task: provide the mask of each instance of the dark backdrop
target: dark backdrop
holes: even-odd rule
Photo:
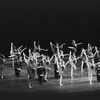
[[[33,41],[35,40],[39,43],[40,43],[43,48],[47,48],[50,49],[49,42],[50,41],[54,42],[53,43],[57,42],[61,44],[66,41],[66,46],[64,46],[65,51],[67,52],[67,45],[71,45],[72,38],[73,39],[75,39],[77,43],[78,42],[82,42],[84,43],[82,46],[86,47],[88,42],[89,42],[93,45],[100,45],[99,37],[100,31],[100,2],[96,0],[0,0],[0,52],[6,54],[4,55],[9,55],[10,45],[10,41],[14,42],[15,46],[18,46],[23,45],[31,49],[33,48]]]

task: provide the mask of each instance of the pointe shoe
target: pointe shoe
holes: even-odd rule
[[[1,76],[0,75],[1,79],[3,79],[3,76]]]
[[[60,84],[60,86],[63,86],[63,84]]]
[[[48,81],[48,79],[45,79],[45,81]]]
[[[72,79],[74,79],[73,75],[71,78]]]
[[[81,70],[81,73],[85,72],[83,71],[85,70]]]
[[[3,76],[0,77],[3,79]]]
[[[31,84],[30,86],[29,84],[29,88],[32,88]]]
[[[90,82],[90,84],[93,84],[93,82]]]

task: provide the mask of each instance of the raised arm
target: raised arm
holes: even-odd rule
[[[21,49],[21,53],[28,48],[26,46],[22,51]]]
[[[50,43],[51,49],[54,54],[55,54],[53,46],[51,42]]]
[[[55,47],[56,48],[57,48],[54,44],[53,45],[51,41],[50,44],[50,45]]]
[[[74,49],[74,47],[72,47],[68,46],[69,49]]]
[[[32,50],[36,51],[38,48],[36,45],[36,41],[34,41],[34,49]]]
[[[19,49],[16,50],[20,50],[23,46],[23,45],[17,48]]]
[[[50,58],[50,62],[51,64],[51,60],[53,59],[54,56],[55,58],[55,54],[53,54],[54,55]]]
[[[46,49],[40,48],[40,44],[38,47],[39,51],[48,51],[48,49]]]
[[[65,64],[66,67],[69,62],[69,59]]]
[[[77,46],[82,44],[83,43],[78,43],[76,44]]]
[[[63,46],[67,43],[63,43],[63,44],[59,46],[59,48],[63,48]]]

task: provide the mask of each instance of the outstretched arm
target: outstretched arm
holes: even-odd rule
[[[21,49],[21,53],[26,49],[28,48],[26,46],[22,51]]]
[[[53,55],[50,59],[50,64],[51,62],[51,61],[55,55],[54,53]]]
[[[100,62],[96,63],[95,62],[95,66],[99,65],[100,63]]]
[[[50,44],[50,45],[55,46],[53,47],[57,48],[54,44],[53,45],[51,41]]]
[[[51,42],[50,43],[51,49],[54,54],[55,54],[53,46]]]
[[[68,46],[69,49],[74,49],[74,47],[72,47]]]
[[[61,46],[58,47],[61,48],[67,43],[63,43]]]
[[[36,45],[36,41],[34,41],[34,50],[37,50],[38,48]]]
[[[76,44],[77,46],[82,44],[83,43],[78,43]]]
[[[94,56],[100,52],[98,51],[97,49],[94,54]]]
[[[24,61],[25,61],[25,63],[28,65],[29,64],[29,60],[28,61],[29,57],[25,55],[25,53],[23,53]],[[26,57],[28,57],[26,58]],[[27,59],[28,58],[28,59]]]
[[[39,51],[48,51],[48,49],[46,49],[40,48],[40,44],[38,47]]]
[[[23,46],[23,45],[17,48],[19,49],[16,50],[20,50]]]
[[[65,64],[66,67],[69,62],[69,59]]]
[[[69,56],[69,54],[64,54],[64,56]]]

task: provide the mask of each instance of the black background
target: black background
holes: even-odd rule
[[[89,42],[93,45],[100,45],[100,35],[99,37],[100,31],[100,2],[96,0],[0,0],[0,52],[6,54],[4,55],[9,55],[10,47],[10,43],[12,42],[14,43],[16,47],[18,47],[22,45],[31,49],[33,48],[33,42],[36,41],[41,45],[41,47],[50,49],[50,47],[49,42],[52,41],[55,45],[55,41],[61,44],[65,42],[67,44],[64,47],[65,52],[67,52],[67,46],[72,44],[71,43],[72,39],[75,39],[77,43],[78,42],[83,42],[83,47],[87,47],[87,43]]]

